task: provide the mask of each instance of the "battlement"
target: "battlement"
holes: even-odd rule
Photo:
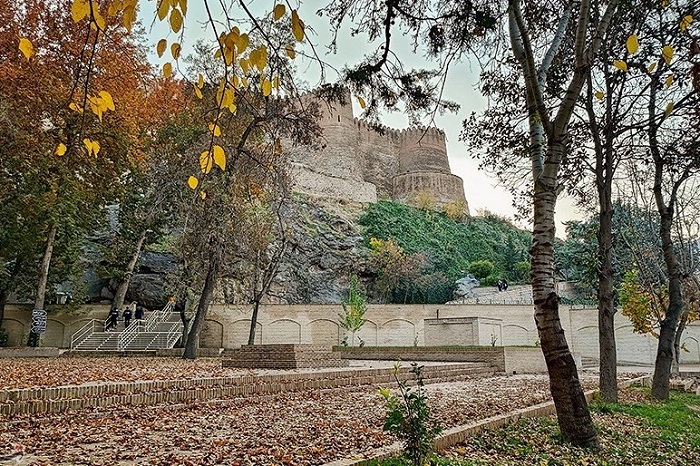
[[[351,96],[348,90],[343,104],[336,102],[330,104],[322,103],[319,124],[324,131],[325,148],[319,151],[309,150],[294,150],[289,156],[295,164],[297,180],[296,188],[311,195],[337,198],[345,196],[345,200],[357,200],[358,190],[347,186],[376,186],[376,198],[390,198],[410,202],[419,193],[429,193],[442,205],[452,201],[466,204],[461,179],[451,174],[447,153],[445,132],[436,127],[426,127],[398,129],[385,126],[373,127],[353,115]],[[372,197],[365,188],[362,198],[366,200]],[[397,176],[412,174],[397,181]],[[310,172],[301,173],[300,167]],[[323,186],[331,183],[335,186]]]

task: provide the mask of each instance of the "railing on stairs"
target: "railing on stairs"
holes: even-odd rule
[[[174,310],[174,301],[170,301],[161,309],[153,312],[144,320],[136,320],[130,323],[130,325],[124,331],[120,333],[117,343],[117,350],[124,350],[141,332],[152,332],[157,325],[163,322],[165,318],[171,314]]]
[[[97,327],[99,330],[100,321],[96,319],[92,319],[82,327],[74,333],[71,337],[70,348],[73,349],[78,346],[85,341],[95,332]],[[100,327],[104,330],[106,324],[104,324]]]

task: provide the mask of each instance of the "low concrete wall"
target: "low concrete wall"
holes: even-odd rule
[[[12,347],[10,348],[0,348],[0,358],[18,358],[41,357],[48,357],[55,358],[61,356],[61,351],[59,348],[45,347],[36,348],[28,347]]]
[[[399,358],[403,361],[430,361],[453,362],[482,362],[488,364],[499,372],[503,372],[506,366],[503,347],[428,347],[334,347],[334,351],[342,352],[342,357],[348,359],[371,360],[398,360]]]
[[[518,347],[504,347],[505,370],[506,374],[539,373],[547,373],[547,366],[541,348],[536,347],[532,348]]]

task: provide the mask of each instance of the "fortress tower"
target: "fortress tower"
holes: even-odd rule
[[[295,190],[314,196],[363,202],[375,202],[379,199],[393,199],[413,205],[419,196],[430,199],[436,209],[441,209],[446,203],[461,202],[468,215],[468,206],[465,198],[462,179],[451,173],[448,160],[444,132],[436,128],[399,130],[388,128],[376,131],[354,117],[348,91],[345,106],[335,102],[329,107],[326,103],[321,104],[323,111],[319,124],[323,129],[323,148],[319,150],[298,147],[291,150],[290,155]]]

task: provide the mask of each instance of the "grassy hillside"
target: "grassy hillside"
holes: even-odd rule
[[[368,245],[371,237],[385,240],[392,239],[408,253],[423,253],[429,260],[429,268],[426,272],[442,272],[450,282],[464,275],[478,261],[490,261],[495,267],[488,277],[481,277],[482,284],[493,284],[498,278],[504,278],[512,282],[524,281],[527,277],[526,262],[528,258],[527,253],[531,239],[530,233],[516,228],[506,220],[496,216],[472,217],[467,223],[455,222],[442,213],[421,210],[402,204],[386,201],[382,201],[370,206],[360,219],[360,223],[364,228],[364,236]]]

